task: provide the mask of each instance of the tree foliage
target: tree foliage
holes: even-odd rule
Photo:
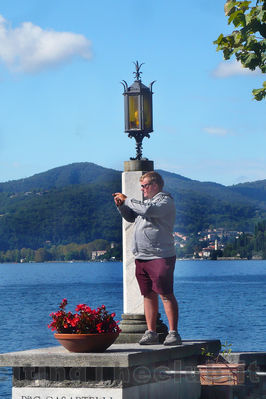
[[[0,263],[12,262],[13,263],[36,262],[61,261],[90,261],[92,258],[92,251],[104,250],[108,251],[104,255],[98,256],[96,260],[121,260],[122,256],[122,248],[121,244],[112,245],[107,241],[102,239],[98,239],[91,242],[83,244],[72,243],[65,245],[52,245],[47,244],[46,247],[39,248],[35,250],[28,248],[16,249],[4,251],[0,251]]]
[[[214,43],[217,45],[217,51],[223,50],[224,59],[228,60],[234,55],[239,62],[246,68],[253,70],[259,68],[263,74],[266,72],[266,5],[265,0],[257,0],[255,4],[251,1],[245,1],[227,0],[225,7],[225,13],[228,18],[228,24],[233,24],[236,29],[230,34],[225,37],[222,33]],[[252,91],[255,99],[259,101],[266,97],[266,81],[263,82],[263,87]]]

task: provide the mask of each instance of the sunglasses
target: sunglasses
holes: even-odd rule
[[[143,184],[141,186],[141,188],[145,189],[149,186],[153,184],[152,183],[152,182],[145,184]]]

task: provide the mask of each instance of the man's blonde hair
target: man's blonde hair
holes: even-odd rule
[[[149,179],[149,180],[152,184],[153,182],[157,184],[159,188],[160,192],[162,190],[164,185],[164,181],[161,175],[158,173],[154,171],[151,171],[144,174],[140,177],[140,182],[142,182],[145,178]]]

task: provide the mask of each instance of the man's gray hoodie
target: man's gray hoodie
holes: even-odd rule
[[[126,198],[124,204],[118,207],[119,212],[125,220],[132,223],[135,222],[135,226],[133,240],[132,251],[136,259],[142,259],[146,260],[160,258],[165,258],[173,256],[176,254],[174,245],[173,230],[175,219],[175,206],[174,201],[170,194],[165,192],[159,192],[151,199],[144,200],[143,202],[132,199]]]

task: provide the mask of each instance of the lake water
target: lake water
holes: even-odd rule
[[[57,310],[61,299],[68,298],[69,308],[72,312],[77,304],[85,303],[95,308],[105,303],[108,310],[117,313],[116,319],[120,320],[123,312],[122,293],[122,266],[121,262],[99,263],[87,263],[0,264],[0,308],[1,326],[0,353],[57,345],[47,325],[50,321],[49,313]],[[177,261],[175,272],[175,292],[180,308],[180,334],[185,339],[219,339],[223,342],[227,341],[232,344],[233,351],[265,351],[266,323],[266,261]],[[0,398],[11,399],[11,370],[3,368],[0,371]],[[162,320],[167,322],[161,306]]]

